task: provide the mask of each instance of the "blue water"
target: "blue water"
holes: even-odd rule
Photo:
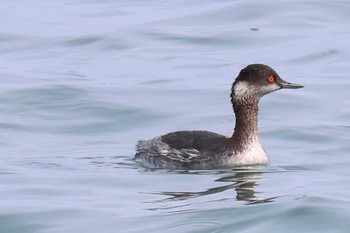
[[[94,1],[81,0],[49,1],[5,1],[1,3],[0,30],[0,232],[6,233],[131,232],[350,232],[350,122],[349,92],[350,86],[350,1],[191,1],[187,0],[159,1]],[[229,101],[230,85],[241,68],[256,61],[270,65],[287,81],[305,84],[305,88],[297,90],[282,90],[264,97],[260,102],[259,125],[262,140],[270,158],[271,166],[202,171],[147,170],[131,161],[137,140],[149,138],[175,130],[204,129],[230,136],[234,127],[232,110]]]

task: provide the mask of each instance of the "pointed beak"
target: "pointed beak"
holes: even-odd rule
[[[285,81],[281,79],[280,81],[279,79],[278,85],[280,85],[282,89],[283,88],[290,89],[294,89],[303,88],[304,86],[300,84],[290,83]]]

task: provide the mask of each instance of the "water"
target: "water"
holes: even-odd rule
[[[38,1],[6,1],[1,4],[0,47],[0,135],[1,153],[0,174],[0,232],[30,233],[45,232],[321,232],[349,232],[350,196],[348,191],[350,187],[349,104],[350,72],[348,68],[350,57],[350,1],[344,1],[175,1]],[[261,167],[203,171],[186,171],[148,170],[137,165],[131,160],[137,140],[149,138],[171,131],[189,129],[204,129],[227,135],[232,133],[233,117],[229,99],[229,88],[238,71],[248,64],[257,62],[273,66],[284,80],[304,84],[306,88],[297,90],[283,90],[263,97],[260,107],[259,123],[262,140],[271,160],[270,167]]]

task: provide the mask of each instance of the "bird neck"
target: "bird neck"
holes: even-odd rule
[[[236,120],[234,131],[232,138],[232,142],[237,145],[234,146],[239,149],[244,149],[244,145],[249,145],[251,141],[259,140],[258,127],[258,108],[259,98],[234,98],[233,96],[232,101],[233,109],[235,114]]]

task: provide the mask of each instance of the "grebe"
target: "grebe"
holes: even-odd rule
[[[239,74],[233,83],[231,90],[231,101],[236,119],[234,131],[232,137],[226,137],[216,133],[205,131],[183,131],[173,132],[147,140],[141,140],[137,143],[136,150],[135,160],[144,166],[150,168],[185,169],[206,169],[250,165],[265,165],[269,163],[268,157],[260,141],[258,130],[258,104],[261,97],[267,94],[283,88],[295,89],[304,87],[302,85],[290,83],[283,80],[279,76],[271,67],[261,64],[251,64],[241,70]]]

